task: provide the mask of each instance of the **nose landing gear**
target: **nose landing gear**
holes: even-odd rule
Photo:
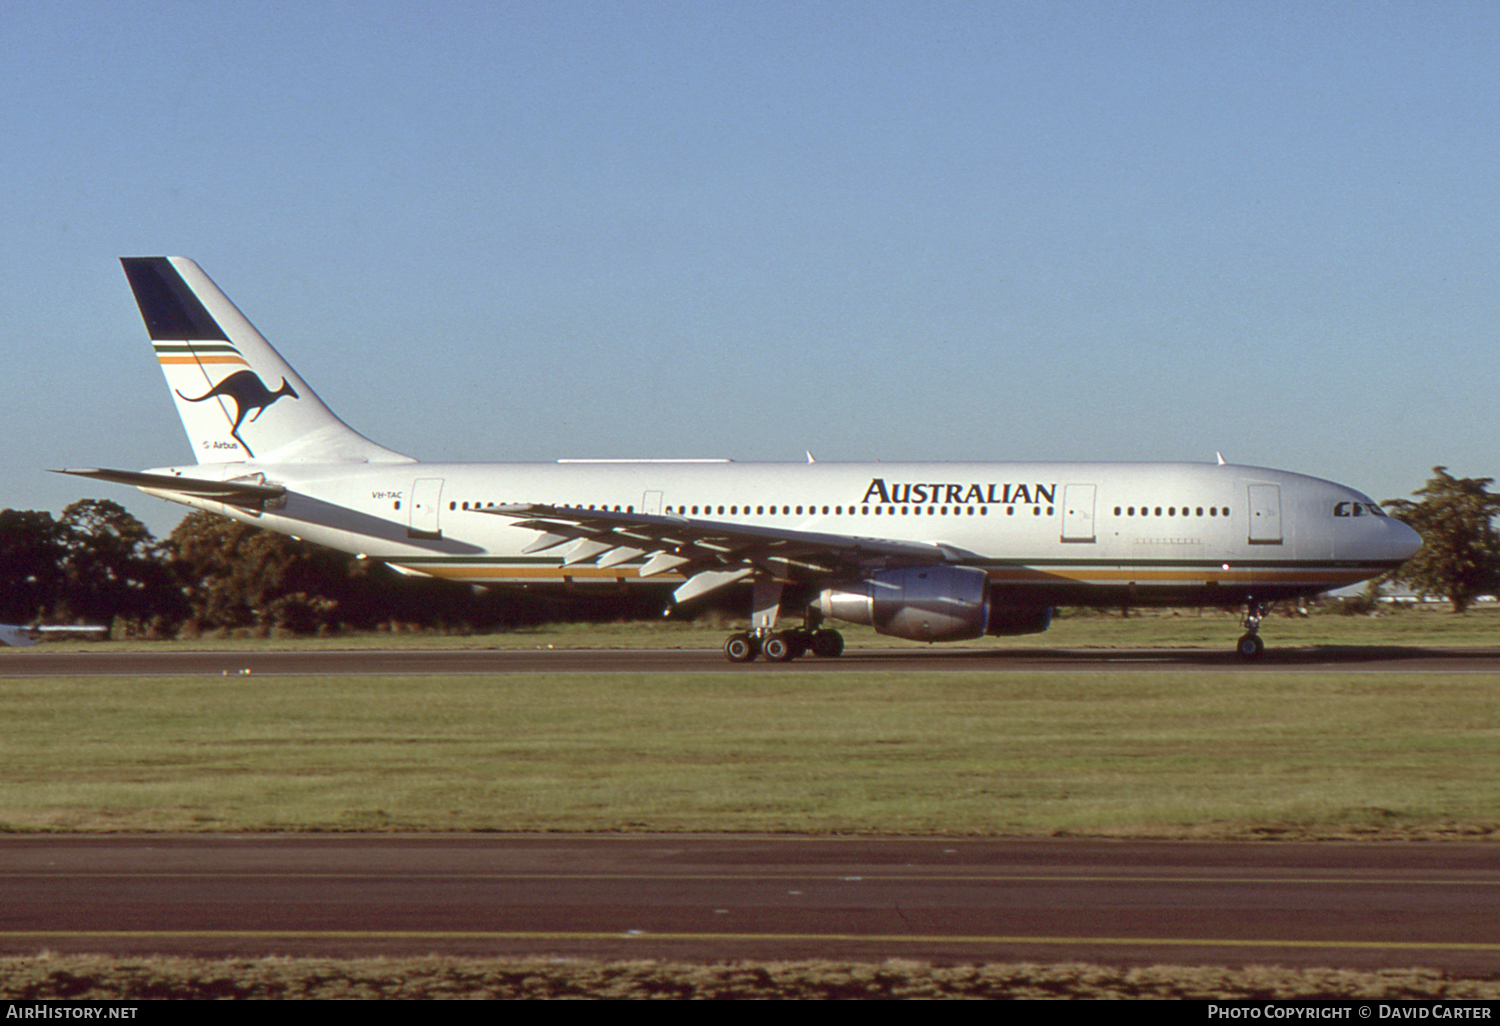
[[[1239,638],[1236,644],[1236,654],[1241,660],[1250,661],[1260,657],[1264,649],[1264,641],[1259,636],[1258,631],[1265,612],[1264,606],[1252,598],[1248,603],[1247,611],[1242,624],[1246,629],[1246,633]]]

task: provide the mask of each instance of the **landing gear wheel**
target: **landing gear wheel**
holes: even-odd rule
[[[842,654],[844,647],[844,640],[841,634],[837,631],[829,629],[824,629],[813,632],[811,639],[811,651],[820,658],[837,658]]]
[[[798,656],[800,647],[795,640],[784,633],[779,632],[770,635],[762,642],[762,651],[766,659],[773,662],[789,662]]]
[[[1238,640],[1236,647],[1236,655],[1243,660],[1250,660],[1257,659],[1262,653],[1264,649],[1264,642],[1257,634],[1247,633]]]
[[[760,652],[761,647],[759,641],[755,636],[748,634],[734,634],[729,637],[724,646],[725,654],[729,661],[737,663],[753,661]]]

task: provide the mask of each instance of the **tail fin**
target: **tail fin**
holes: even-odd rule
[[[342,423],[194,262],[182,257],[122,258],[122,263],[178,411],[199,463],[221,463],[254,459],[265,462],[410,462],[410,458],[379,446]]]

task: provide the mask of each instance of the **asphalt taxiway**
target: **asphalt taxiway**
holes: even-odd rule
[[[850,649],[834,660],[809,656],[787,663],[731,664],[718,649],[492,649],[112,652],[84,650],[0,649],[0,677],[141,675],[145,676],[255,674],[427,676],[444,674],[573,673],[754,673],[884,671],[919,672],[1159,672],[1170,670],[1237,672],[1391,672],[1500,673],[1500,648],[1461,648],[1317,646],[1268,650],[1254,662],[1241,661],[1228,648],[1054,649],[958,648],[906,649]]]
[[[270,954],[338,956],[448,954],[716,960],[743,958],[919,959],[938,962],[1085,960],[1107,964],[1268,964],[1362,968],[1433,966],[1468,975],[1492,973],[1500,962],[1500,850],[1485,844],[1195,843],[1061,839],[616,835],[474,835],[12,836],[0,838],[0,952],[168,953],[218,957]]]

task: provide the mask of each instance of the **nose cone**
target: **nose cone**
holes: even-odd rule
[[[1388,516],[1371,516],[1354,520],[1355,529],[1344,534],[1336,546],[1339,559],[1357,561],[1371,568],[1392,569],[1411,557],[1422,547],[1423,541],[1420,534],[1403,522]]]
[[[1381,543],[1385,546],[1387,553],[1386,558],[1397,563],[1403,562],[1416,554],[1424,544],[1420,534],[1408,525],[1392,517],[1382,518],[1386,531]]]

